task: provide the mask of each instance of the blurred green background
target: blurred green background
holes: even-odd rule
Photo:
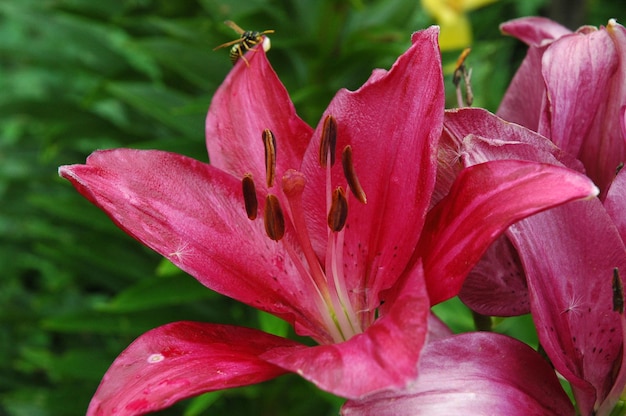
[[[215,46],[238,37],[222,22],[230,18],[247,30],[275,29],[269,58],[288,89],[301,116],[313,126],[338,88],[356,89],[376,66],[386,68],[409,46],[411,33],[435,22],[415,0],[338,1],[260,0],[219,1],[123,0],[101,2],[90,0],[0,0],[0,415],[82,415],[107,366],[135,337],[151,328],[179,319],[247,325],[283,335],[290,331],[282,322],[211,292],[114,227],[107,218],[56,175],[58,165],[80,163],[95,149],[118,147],[153,148],[175,151],[208,162],[204,141],[204,118],[213,93],[231,68],[227,49],[212,51]],[[619,1],[604,0],[561,2],[538,0],[502,0],[468,13],[474,32],[473,50],[467,62],[473,69],[474,104],[494,111],[526,49],[521,43],[499,35],[498,24],[514,17],[534,14],[547,15],[574,28],[583,22],[599,26],[612,17],[623,23],[626,17]],[[285,376],[261,385],[211,393],[179,404],[158,414],[335,415],[343,401],[319,391],[296,376]],[[456,330],[472,330],[472,318],[457,301],[437,309]],[[503,322],[498,329],[533,343],[532,325],[527,316]],[[454,62],[459,51],[444,52],[444,62]],[[451,98],[453,90],[448,76],[446,87]]]

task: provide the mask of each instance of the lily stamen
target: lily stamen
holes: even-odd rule
[[[335,152],[337,133],[337,124],[335,118],[331,115],[329,115],[325,118],[322,130],[319,152],[319,162],[321,167],[326,167],[328,163],[328,158],[330,155],[330,165],[333,166],[335,162]]]
[[[258,207],[258,203],[255,184],[251,174],[247,173],[242,180],[242,190],[247,217],[251,220],[255,220],[257,216]]]
[[[342,187],[337,187],[333,193],[332,198],[331,207],[328,214],[328,225],[331,230],[335,232],[341,231],[346,223],[348,212],[347,198],[346,197],[345,192]]]
[[[275,178],[276,170],[276,140],[274,135],[269,129],[265,129],[262,134],[262,138],[264,146],[265,152],[266,179],[267,187],[269,188],[273,186]]]
[[[354,167],[352,155],[352,149],[350,145],[348,145],[343,149],[342,156],[342,165],[345,177],[348,182],[349,188],[353,194],[361,203],[366,204],[367,202],[367,198],[364,190],[360,184]]]
[[[266,197],[266,202],[264,210],[264,220],[266,232],[270,239],[277,241],[281,240],[285,232],[284,216],[278,199],[274,194],[268,194]]]

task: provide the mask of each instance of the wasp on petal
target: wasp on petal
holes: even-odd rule
[[[214,50],[230,46],[232,46],[230,50],[230,59],[233,65],[237,62],[239,58],[243,59],[247,66],[249,64],[244,55],[248,50],[254,50],[255,45],[262,44],[264,50],[268,51],[271,47],[269,38],[265,34],[274,33],[274,30],[266,30],[261,32],[257,31],[246,31],[232,21],[228,20],[224,22],[224,23],[235,31],[240,35],[240,38],[220,45],[214,48]]]

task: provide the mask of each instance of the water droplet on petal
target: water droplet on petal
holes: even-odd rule
[[[148,357],[147,362],[151,364],[163,361],[165,357],[162,354],[158,353],[156,354],[152,354]]]

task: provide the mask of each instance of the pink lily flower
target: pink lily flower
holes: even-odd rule
[[[459,296],[471,307],[483,314],[514,315],[530,310],[537,330],[539,341],[556,370],[571,383],[579,413],[583,415],[608,415],[626,385],[626,362],[624,354],[626,320],[620,307],[620,292],[613,280],[626,272],[626,249],[624,245],[623,210],[626,206],[625,176],[620,174],[609,191],[604,205],[599,199],[570,203],[522,220],[506,230],[506,240],[499,240],[468,278]],[[483,110],[469,109],[448,112],[445,117],[441,159],[450,161],[461,160],[464,167],[502,159],[516,159],[576,167],[580,163],[545,138],[516,124],[507,123]]]
[[[612,18],[605,27],[598,28],[585,26],[573,32],[560,25],[545,18],[530,17],[513,20],[501,25],[502,31],[518,38],[529,45],[528,53],[506,92],[497,114],[506,120],[520,124],[549,138],[561,149],[578,158],[583,164],[587,174],[601,190],[602,200],[615,175],[616,168],[626,160],[626,138],[622,133],[620,126],[626,116],[626,29]]]
[[[417,377],[417,362],[426,337],[430,305],[455,295],[466,275],[488,245],[512,222],[547,208],[596,193],[588,179],[565,168],[517,161],[501,161],[466,169],[434,210],[427,214],[435,182],[437,145],[442,129],[444,100],[442,74],[436,27],[412,35],[413,44],[388,71],[377,70],[358,91],[339,90],[314,131],[298,117],[286,91],[260,49],[247,55],[248,65],[238,63],[215,94],[205,124],[211,166],[167,151],[118,149],[93,153],[84,165],[63,166],[59,170],[86,198],[105,211],[120,228],[173,262],[209,288],[288,321],[299,335],[312,337],[319,345],[312,347],[252,329],[206,323],[178,322],[159,327],[141,336],[116,359],[104,377],[90,405],[88,414],[144,414],[200,393],[261,382],[287,372],[295,372],[325,390],[350,399],[405,386]],[[342,163],[334,163],[336,149],[341,149]],[[565,180],[569,186],[555,188]]]
[[[601,203],[568,206],[518,224],[490,248],[487,255],[470,274],[460,295],[466,304],[483,314],[506,316],[533,311],[542,344],[558,370],[572,383],[581,414],[595,413],[602,414],[609,411],[624,387],[624,369],[615,364],[623,358],[615,348],[622,348],[624,334],[619,330],[606,340],[593,330],[600,325],[606,330],[620,328],[620,317],[594,308],[592,313],[581,313],[586,305],[610,305],[612,292],[606,283],[615,268],[624,275],[624,242],[626,238],[623,210],[626,206],[623,172],[615,176],[626,157],[626,29],[613,20],[599,29],[587,26],[573,32],[548,19],[531,17],[514,20],[501,25],[503,31],[519,38],[529,45],[528,53],[510,85],[498,111],[498,116],[529,128],[552,140],[560,148],[550,150],[560,162],[584,172],[599,186]],[[537,242],[525,242],[515,230],[530,223],[544,241],[566,241],[547,260],[544,249],[537,246]],[[598,344],[606,355],[604,361],[590,354],[580,358],[577,351],[598,350]],[[474,123],[458,130],[457,138],[469,133],[479,134]],[[577,275],[564,286],[550,282],[554,278],[563,284],[563,276]],[[574,270],[570,269],[572,258],[587,259]],[[552,297],[541,296],[540,285],[548,287]],[[492,152],[480,161],[501,158]],[[549,333],[544,332],[547,325],[558,330]],[[588,349],[577,347],[576,342],[589,345]],[[527,160],[546,161],[541,157],[531,157]],[[554,292],[558,286],[557,296],[560,300],[554,303]],[[575,337],[570,332],[570,326],[577,328]],[[578,341],[565,341],[570,335]],[[475,148],[468,152],[474,156]],[[485,132],[486,137],[496,137]]]

